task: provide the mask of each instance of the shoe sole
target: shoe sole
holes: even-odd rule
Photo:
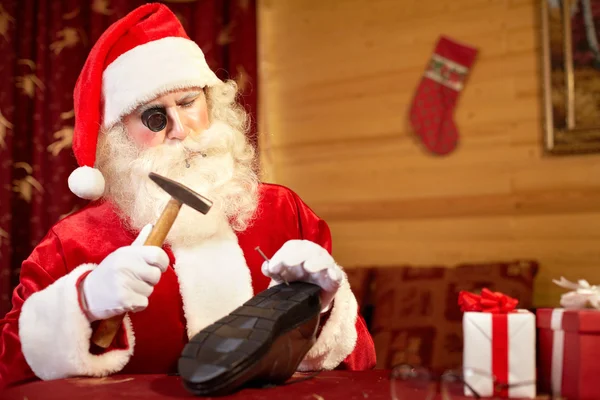
[[[275,371],[275,366],[261,365],[261,361],[272,356],[268,352],[285,338],[285,334],[318,317],[321,309],[318,286],[302,282],[293,282],[288,285],[282,284],[270,288],[258,294],[225,317],[208,326],[192,337],[183,350],[177,366],[185,388],[194,394],[204,396],[229,394],[258,375],[265,366]],[[292,372],[312,345],[312,341],[300,354],[296,365],[292,365]],[[277,376],[276,370],[273,378],[279,381],[286,380],[290,376]],[[318,324],[317,320],[311,333],[314,340]]]

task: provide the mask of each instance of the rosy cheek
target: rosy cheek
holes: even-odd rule
[[[164,135],[160,132],[156,133],[150,132],[146,129],[139,129],[141,130],[131,131],[130,134],[133,140],[137,145],[138,147],[145,148],[153,147],[162,143]]]
[[[196,132],[200,132],[208,128],[209,124],[209,118],[207,106],[205,98],[200,98],[194,106],[187,114],[188,120],[191,128]]]
[[[146,133],[145,138],[142,139],[144,146],[145,147],[153,147],[162,144],[164,140],[164,135],[161,131],[157,133],[153,134],[147,134]]]
[[[188,115],[189,121],[194,131],[202,131],[208,127],[208,114],[206,109],[201,109],[203,110],[198,110],[194,112],[190,112]]]
[[[206,108],[204,108],[200,115],[199,122],[202,128],[203,129],[204,129],[208,128],[209,122],[208,112]]]

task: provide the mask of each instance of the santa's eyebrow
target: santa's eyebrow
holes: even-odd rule
[[[203,92],[201,91],[196,91],[188,93],[187,93],[180,98],[177,102],[179,104],[185,103],[190,101],[198,97]]]
[[[201,90],[197,91],[191,92],[185,94],[177,100],[176,104],[184,104],[193,100],[198,97],[202,94]],[[166,108],[164,104],[160,103],[149,103],[139,106],[136,110],[137,113],[141,114],[150,109],[159,107]]]

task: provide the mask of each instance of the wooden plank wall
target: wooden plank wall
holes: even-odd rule
[[[600,155],[556,157],[542,155],[542,145],[539,22],[538,2],[523,0],[284,0],[259,0],[259,27],[262,158],[266,179],[292,187],[320,215],[330,223],[334,237],[334,256],[343,266],[415,264],[425,265],[527,258],[538,259],[542,267],[536,283],[535,302],[537,306],[557,304],[561,291],[550,280],[563,275],[571,279],[585,278],[600,285]],[[414,138],[406,121],[410,101],[439,34],[445,34],[481,49],[454,116],[462,137],[459,149],[446,158],[435,157],[425,152]]]

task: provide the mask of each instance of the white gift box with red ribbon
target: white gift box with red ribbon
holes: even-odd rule
[[[483,289],[481,296],[463,292],[460,294],[459,301],[464,312],[463,319],[463,335],[464,339],[463,356],[463,371],[465,382],[465,394],[472,396],[474,391],[480,396],[495,396],[507,398],[536,398],[536,337],[535,333],[536,321],[535,315],[527,310],[515,309],[517,301],[500,293]]]
[[[536,357],[535,334],[535,315],[527,310],[518,310],[514,313],[502,314],[494,314],[478,312],[465,312],[463,319],[463,329],[464,339],[463,362],[465,381],[470,386],[481,396],[489,396],[496,395],[501,397],[520,398],[534,398],[536,394]],[[494,383],[507,384],[506,388],[499,387]],[[467,387],[466,394],[473,395]]]

